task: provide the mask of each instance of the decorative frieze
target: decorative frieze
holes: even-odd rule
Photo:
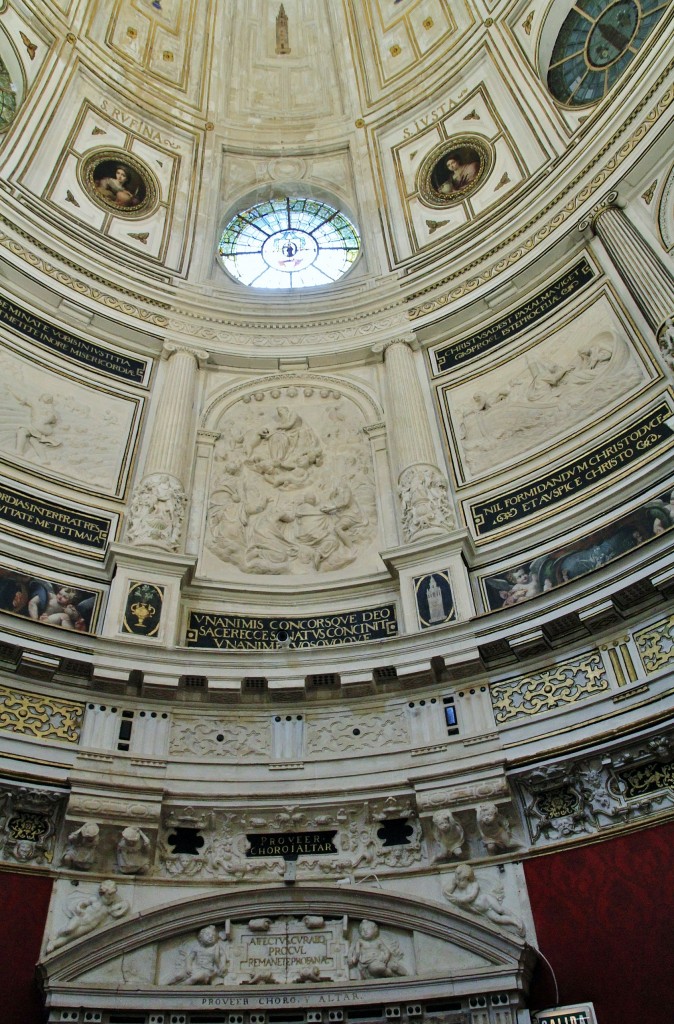
[[[48,697],[0,685],[0,728],[18,734],[40,739],[61,740],[67,743],[77,744],[80,738],[84,709],[84,704],[53,697]]]
[[[599,756],[553,763],[522,773],[518,778],[523,813],[532,846],[536,846],[623,826],[627,822],[674,808],[674,737],[670,734],[645,739]]]
[[[674,662],[674,614],[662,619],[645,629],[635,631],[633,637],[644,668],[647,674],[651,674]]]
[[[0,858],[11,863],[26,865],[41,865],[52,863],[59,825],[62,817],[66,799],[64,794],[50,790],[35,789],[28,787],[12,787],[0,790]]]
[[[553,666],[541,672],[491,684],[490,689],[493,709],[497,726],[516,720],[579,702],[609,688],[609,682],[604,664],[599,653],[595,651],[576,661]]]

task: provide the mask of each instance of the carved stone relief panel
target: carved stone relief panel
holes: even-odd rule
[[[594,308],[577,315],[572,322],[518,356],[509,358],[490,370],[482,370],[479,377],[453,388],[442,388],[441,400],[457,452],[458,467],[464,480],[477,477],[540,451],[543,444],[547,447],[555,440],[569,435],[574,429],[607,413],[631,395],[644,381],[645,374],[625,336],[613,327],[605,309]]]
[[[269,759],[271,751],[271,727],[268,716],[261,716],[254,721],[222,720],[216,721],[211,718],[173,715],[169,752],[171,756],[183,756],[228,758],[236,762],[245,760],[264,761]]]
[[[393,706],[385,712],[352,712],[342,709],[339,714],[324,713],[308,716],[306,725],[307,733],[307,756],[319,756],[328,754],[345,756],[362,755],[385,749],[409,747],[410,738],[403,707]]]
[[[62,793],[26,787],[12,787],[0,789],[0,859],[14,865],[39,865],[52,864],[59,825],[63,816],[66,798]]]
[[[237,810],[186,807],[166,809],[159,841],[158,873],[176,880],[216,880],[277,881],[288,876],[288,868],[292,869],[292,877],[303,879],[365,877],[373,873],[393,873],[422,866],[427,860],[420,823],[411,800],[389,800],[306,809],[291,805],[277,811],[242,812]]]
[[[9,461],[28,466],[42,475],[56,478],[97,493],[116,495],[122,492],[129,459],[130,442],[133,438],[140,407],[136,400],[119,397],[101,388],[92,388],[65,376],[57,375],[4,348],[0,348],[0,454]]]
[[[68,881],[60,880],[56,883],[53,899],[53,904],[47,931],[48,938],[46,948],[47,954],[56,951],[76,940],[97,931],[101,928],[127,916],[131,908],[131,889],[127,886],[118,887],[116,882],[107,879],[100,882],[84,881],[74,889]]]
[[[232,579],[233,568],[245,578],[254,575],[310,575],[375,570],[378,564],[374,471],[364,418],[353,402],[333,388],[282,386],[245,396],[227,409],[218,426],[222,434],[215,446],[201,572],[214,579]]]

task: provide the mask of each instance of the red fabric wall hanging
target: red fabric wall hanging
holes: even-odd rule
[[[561,1005],[582,1001],[594,1002],[599,1024],[672,1024],[674,1017],[672,982],[674,975],[674,824],[666,824],[590,845],[524,861],[525,874],[540,947],[556,973]],[[554,1005],[554,991],[547,968],[539,962],[534,977],[529,1004],[532,1011]]]
[[[47,916],[53,880],[47,876],[0,872],[0,907],[2,911],[0,929],[0,1021],[4,1024],[42,1024],[45,1016],[44,1005],[35,980],[35,966],[38,959]]]

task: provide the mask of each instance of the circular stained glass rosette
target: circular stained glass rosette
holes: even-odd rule
[[[548,87],[557,100],[570,106],[582,106],[599,101],[606,95],[634,58],[638,50],[665,12],[670,0],[580,0],[566,17],[555,43],[548,73]]]
[[[344,214],[324,203],[309,199],[284,197],[257,204],[237,214],[226,226],[218,247],[220,263],[230,275],[247,286],[261,288],[304,288],[333,283],[349,271],[360,251],[360,238],[354,226]]]

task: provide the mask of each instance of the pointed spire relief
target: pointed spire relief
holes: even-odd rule
[[[276,19],[276,54],[289,54],[291,51],[289,44],[288,19],[283,4],[281,4]]]

